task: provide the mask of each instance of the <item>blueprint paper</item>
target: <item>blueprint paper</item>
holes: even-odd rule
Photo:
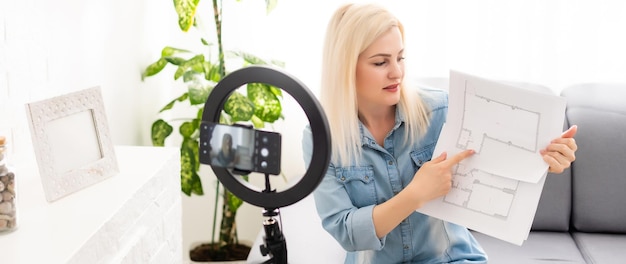
[[[452,189],[447,195],[431,201],[416,211],[454,223],[514,244],[520,245],[527,239],[546,178],[548,167],[539,153],[551,140],[560,136],[563,125],[565,110],[565,100],[558,96],[522,89],[457,72],[450,71],[449,105],[447,121],[442,130],[433,157],[438,156],[445,151],[450,156],[467,149],[474,149],[477,153],[453,167]]]

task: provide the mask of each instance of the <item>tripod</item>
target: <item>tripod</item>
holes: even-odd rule
[[[264,262],[266,264],[287,264],[287,251],[285,238],[283,234],[279,225],[280,223],[274,217],[279,215],[279,209],[267,210],[263,210],[263,215],[270,218],[263,221],[263,225],[265,233],[264,240],[264,244],[260,246],[260,251],[263,256],[269,255],[270,259]]]
[[[264,262],[264,264],[287,264],[287,251],[285,238],[281,230],[281,222],[277,221],[275,217],[280,217],[280,213],[278,208],[273,208],[271,209],[265,208],[262,215],[269,218],[263,221],[263,225],[265,233],[264,240],[264,244],[260,246],[260,251],[263,256],[270,255],[270,259]],[[265,190],[262,192],[275,192],[271,188],[269,174],[265,174]]]

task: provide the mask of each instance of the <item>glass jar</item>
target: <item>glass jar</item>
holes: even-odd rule
[[[6,143],[6,139],[4,136],[0,136],[0,232],[13,230],[17,227],[16,206],[16,200],[15,175],[11,168],[7,162],[7,155],[8,153]]]

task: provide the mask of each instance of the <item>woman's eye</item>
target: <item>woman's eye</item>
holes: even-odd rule
[[[384,60],[383,62],[379,62],[373,64],[376,66],[381,66],[385,64]]]
[[[400,57],[399,56],[398,61],[402,61],[405,60],[405,57]]]

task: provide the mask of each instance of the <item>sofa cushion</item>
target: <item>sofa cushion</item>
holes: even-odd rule
[[[578,131],[575,137],[579,148],[576,155],[576,160],[572,165],[573,204],[572,211],[572,224],[574,229],[585,232],[603,232],[626,233],[626,169],[626,152],[623,145],[626,140],[626,85],[604,84],[583,84],[565,88],[561,94],[567,99],[567,107],[566,116],[569,123],[578,126]]]
[[[604,264],[620,263],[626,259],[626,235],[620,234],[581,233],[576,232],[572,234],[583,256],[587,263]]]
[[[579,251],[571,235],[567,232],[548,232],[534,231],[529,234],[528,238],[521,247],[477,232],[472,232],[474,236],[478,241],[485,251],[488,257],[488,263],[493,264],[519,264],[548,263],[553,264],[564,263],[562,264],[586,263]]]
[[[571,202],[571,169],[566,169],[562,174],[555,174],[549,173],[546,179],[531,229],[534,231],[568,231],[570,226]]]
[[[539,231],[568,231],[570,224],[571,207],[572,207],[571,201],[572,197],[571,193],[572,183],[571,169],[569,168],[559,174],[548,173],[541,195],[535,216],[532,226],[532,230]],[[564,122],[563,131],[567,130],[570,127],[566,119]]]

